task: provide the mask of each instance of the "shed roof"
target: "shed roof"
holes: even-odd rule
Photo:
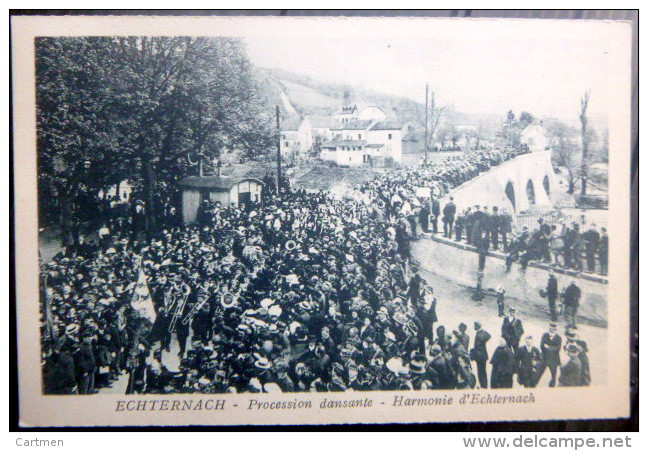
[[[192,176],[184,178],[180,181],[179,186],[187,188],[196,188],[203,189],[201,188],[211,189],[219,191],[228,191],[235,185],[245,181],[253,181],[262,185],[264,185],[262,181],[258,179],[249,177],[239,178],[235,178],[224,176],[205,176],[201,177],[197,176]]]

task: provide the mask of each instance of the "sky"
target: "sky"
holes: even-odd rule
[[[426,82],[440,102],[462,112],[503,114],[512,109],[518,116],[520,111],[528,111],[537,117],[556,117],[577,122],[581,98],[586,90],[591,91],[589,112],[592,117],[606,117],[608,84],[608,42],[604,37],[572,35],[567,39],[551,34],[533,36],[499,36],[488,38],[482,36],[440,37],[359,37],[257,36],[245,38],[249,57],[256,66],[267,68],[277,68],[309,76],[319,81],[345,83],[424,102]]]

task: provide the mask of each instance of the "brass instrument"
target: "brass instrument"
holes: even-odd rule
[[[181,317],[189,295],[191,291],[190,287],[184,283],[182,287],[183,293],[183,298],[179,301],[172,318],[169,327],[169,332],[171,335],[174,331],[178,318]]]

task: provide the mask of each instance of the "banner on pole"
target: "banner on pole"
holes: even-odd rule
[[[139,317],[147,319],[152,323],[154,323],[156,319],[156,314],[145,274],[142,268],[140,267],[138,279],[134,290],[131,305],[133,309],[137,311]]]

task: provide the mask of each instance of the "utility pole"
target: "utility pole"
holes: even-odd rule
[[[277,137],[277,144],[276,142],[277,148],[277,195],[280,196],[281,194],[281,149],[280,151],[281,143],[281,139],[280,116],[280,112],[279,105],[276,105],[276,115]]]
[[[425,102],[425,122],[424,145],[424,165],[427,166],[427,161],[428,139],[428,93],[429,85],[430,84],[426,83]]]

